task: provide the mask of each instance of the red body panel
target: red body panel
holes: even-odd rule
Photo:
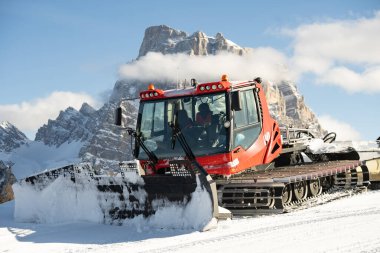
[[[226,155],[229,163],[223,167],[217,168],[212,168],[212,161],[216,164],[221,164],[216,162],[217,160],[213,157],[209,157],[212,159],[203,159],[199,158],[198,160],[210,174],[230,175],[235,174],[258,165],[269,163],[275,159],[280,153],[282,149],[281,137],[278,124],[270,115],[264,92],[260,84],[256,84],[256,87],[260,89],[259,94],[259,99],[261,104],[262,122],[262,130],[256,141],[246,150],[239,146]]]

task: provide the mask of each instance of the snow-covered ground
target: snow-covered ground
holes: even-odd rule
[[[206,232],[199,232],[195,230],[171,229],[160,229],[147,227],[125,226],[117,226],[89,223],[37,224],[31,223],[19,223],[14,221],[13,216],[14,201],[0,205],[0,253],[23,252],[56,252],[199,252],[321,252],[380,252],[380,191],[371,191],[338,200],[319,206],[286,214],[254,217],[220,222],[217,229]]]
[[[250,251],[263,252],[380,252],[380,191],[373,191],[338,200],[319,206],[286,214],[235,219],[227,221],[221,221],[216,229],[203,233],[191,228],[195,223],[188,224],[190,219],[184,219],[183,210],[173,208],[151,220],[134,220],[134,222],[127,222],[122,226],[99,224],[103,216],[88,204],[94,202],[95,195],[82,195],[82,203],[67,202],[69,185],[62,184],[58,191],[44,191],[36,195],[24,194],[25,200],[19,199],[15,220],[15,201],[0,204],[0,253],[23,252],[166,252],[246,252]],[[18,161],[13,167],[15,175],[19,179],[48,168],[58,167],[79,161],[77,155],[83,143],[66,143],[57,148],[49,147],[37,142],[33,142],[16,150],[10,154],[0,153],[0,159]],[[333,151],[341,146],[353,146],[366,155],[379,157],[380,152],[375,142],[338,143],[329,145],[316,141],[314,147],[316,153],[320,150]],[[196,211],[203,207],[198,203],[186,214],[195,216],[203,213]],[[37,210],[39,200],[51,205],[50,210]],[[39,221],[45,223],[22,223],[18,220],[31,221]],[[186,224],[180,229],[172,229],[179,224]],[[76,191],[71,192],[79,199]],[[77,209],[73,208],[77,204]]]

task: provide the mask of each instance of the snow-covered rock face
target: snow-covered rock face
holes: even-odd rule
[[[65,111],[61,111],[59,115],[56,120],[49,120],[48,123],[41,127],[37,132],[35,140],[40,141],[47,145],[52,146],[59,146],[66,142],[79,141],[85,142],[91,138],[93,133],[92,129],[95,127],[92,116],[95,114],[95,110],[92,107],[85,103],[79,111],[78,111],[71,107],[67,108]]]
[[[128,88],[124,91],[125,86],[122,86],[116,83],[114,91],[110,99],[111,102],[106,104],[97,111],[87,104],[83,104],[82,108],[78,111],[70,107],[60,113],[56,120],[51,120],[45,125],[39,129],[36,135],[36,141],[40,141],[49,146],[54,146],[58,147],[64,143],[79,142],[84,143],[78,155],[82,160],[96,163],[108,167],[122,160],[127,160],[132,158],[130,147],[130,139],[125,131],[122,131],[114,125],[115,118],[115,111],[116,107],[122,99],[130,96],[130,89]],[[123,105],[128,114],[130,124],[134,127],[137,111],[136,106],[126,101]]]
[[[17,148],[29,142],[29,140],[25,135],[24,133],[23,133],[10,123],[6,121],[4,121],[0,123],[0,151],[6,152],[10,152],[16,148]]]
[[[147,85],[134,82],[128,82],[128,84],[121,80],[116,83],[112,94],[108,103],[105,104],[97,111],[85,102],[79,111],[71,107],[61,112],[57,118],[49,120],[47,124],[43,125],[38,131],[36,135],[35,142],[29,144],[44,151],[44,147],[38,147],[45,144],[47,148],[61,152],[61,147],[74,143],[75,149],[77,153],[72,157],[67,157],[63,154],[52,162],[52,166],[57,166],[56,160],[63,161],[73,161],[79,158],[84,161],[88,161],[108,169],[119,162],[131,159],[132,155],[130,139],[126,132],[121,130],[114,125],[115,119],[115,110],[122,100],[126,98],[133,98],[137,97],[140,90],[139,85]],[[33,159],[33,153],[37,149],[18,149],[14,152],[12,150],[21,147],[23,143],[27,143],[28,139],[19,131],[13,126],[8,123],[2,123],[0,130],[0,156],[2,151],[5,152],[12,151],[8,154],[3,153],[2,158],[16,163],[15,167],[18,168],[29,161],[30,167],[35,169],[40,168],[41,170],[50,168],[46,163],[41,164],[40,158]],[[135,127],[138,107],[138,101],[127,101],[122,103],[128,123],[129,127]],[[44,160],[50,161],[51,155]],[[23,174],[22,177],[28,176]]]
[[[267,82],[263,84],[268,104],[272,117],[276,119],[280,124],[280,125],[297,127],[302,128],[309,128],[316,136],[320,136],[326,134],[320,125],[317,118],[310,108],[305,104],[303,96],[299,92],[297,88],[296,84],[290,81],[283,81],[279,83],[271,83]]]
[[[11,185],[16,182],[16,178],[15,177],[12,173],[10,168],[3,163],[4,162],[0,160],[0,203],[4,203],[5,202],[13,199],[14,197],[13,191]]]
[[[141,81],[133,80],[126,80],[120,79],[122,80],[118,80],[115,84],[109,100],[109,103],[114,104],[119,104],[122,100],[129,99],[139,98],[139,92],[146,89],[148,85],[148,83],[142,83]]]
[[[114,124],[115,120],[115,110],[119,103],[107,103],[100,109],[96,113],[93,119],[97,126],[92,131],[92,136],[80,151],[80,156],[83,160],[95,163],[106,167],[116,164],[120,161],[128,160],[132,158],[132,152],[130,146],[130,138],[126,131],[120,129]],[[128,112],[127,120],[131,126],[135,126],[136,122],[137,108],[129,102],[123,102],[124,111]]]
[[[206,55],[215,54],[220,51],[229,52],[242,55],[250,49],[243,48],[224,38],[221,33],[217,33],[215,37],[208,37],[205,33],[198,31],[189,36],[185,32],[174,29],[164,25],[148,27],[145,31],[144,38],[139,51],[139,58],[145,55],[149,52],[160,52],[164,54],[186,53],[192,55]]]

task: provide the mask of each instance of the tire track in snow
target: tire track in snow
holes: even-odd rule
[[[294,223],[290,222],[276,226],[272,226],[250,230],[242,232],[234,233],[229,234],[212,238],[205,239],[166,247],[155,249],[140,251],[137,252],[144,253],[149,253],[172,252],[179,251],[190,248],[196,246],[203,246],[210,245],[216,243],[228,241],[233,241],[245,238],[250,238],[262,234],[280,230],[285,230],[291,227],[295,227],[312,224],[320,222],[324,222],[332,220],[341,219],[358,216],[365,216],[380,215],[380,209],[367,209],[369,210],[352,211],[346,212],[342,212],[338,214],[331,214],[319,216],[315,218],[302,220]],[[350,245],[346,247],[343,247],[338,250],[340,252],[348,252],[352,249],[355,249],[350,252],[358,252],[364,245],[359,245]],[[371,242],[375,244],[372,246],[370,252],[372,252],[372,249],[376,250],[380,249],[380,238],[379,241]],[[285,236],[288,234],[284,233],[282,234]]]

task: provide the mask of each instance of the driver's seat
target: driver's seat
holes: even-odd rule
[[[180,128],[183,129],[190,127],[194,124],[193,123],[191,119],[189,117],[186,110],[178,110],[177,115],[177,121]]]

